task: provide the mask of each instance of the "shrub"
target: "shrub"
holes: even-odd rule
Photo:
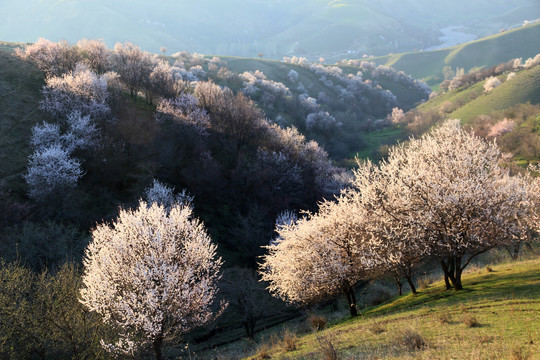
[[[452,323],[452,316],[450,312],[448,311],[444,311],[439,314],[438,315],[438,319],[440,323],[444,324],[448,324]]]
[[[479,343],[482,344],[490,343],[494,340],[494,336],[485,334],[484,334],[478,337],[478,339]]]
[[[517,346],[512,349],[510,359],[513,360],[526,360],[530,358],[529,352],[527,349],[523,349],[521,346]]]
[[[480,324],[476,317],[475,317],[472,315],[468,314],[464,316],[462,321],[466,326],[470,328],[475,327],[479,327],[480,325]]]
[[[257,353],[257,355],[256,355],[258,359],[270,359],[271,357],[270,353],[271,351],[271,347],[269,344],[265,343],[264,343],[258,348]]]
[[[319,315],[315,314],[311,314],[307,319],[307,321],[310,326],[314,331],[318,331],[323,329],[326,327],[327,321],[326,317]]]
[[[428,347],[427,343],[424,339],[419,333],[412,329],[406,329],[399,332],[398,336],[396,336],[395,340],[395,344],[399,346],[403,347],[410,351],[422,350]]]
[[[46,269],[54,271],[67,261],[72,262],[78,262],[82,257],[83,251],[89,236],[73,226],[50,221],[40,223],[35,223],[27,222],[5,229],[5,241],[0,242],[0,252],[4,260],[9,261],[15,261],[35,271],[39,272]]]
[[[417,281],[418,283],[418,287],[422,290],[424,290],[428,288],[433,282],[432,278],[428,276],[421,276],[423,277],[419,277]]]
[[[298,338],[297,335],[287,328],[286,328],[283,333],[283,337],[281,341],[281,347],[286,351],[292,351],[296,349],[297,347]]]
[[[379,322],[375,321],[368,325],[368,330],[373,334],[379,334],[385,331],[387,329]]]
[[[328,335],[318,336],[316,338],[319,344],[319,348],[321,351],[325,360],[337,360],[338,358],[338,354],[335,347],[333,343],[333,338],[332,336],[327,334]]]

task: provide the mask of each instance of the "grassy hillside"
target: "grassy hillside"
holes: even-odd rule
[[[432,99],[418,106],[418,110],[425,111],[435,110],[439,109],[442,105],[449,106],[448,103],[452,104],[456,109],[450,112],[446,117],[449,118],[459,118],[465,123],[482,114],[486,114],[507,109],[518,104],[528,103],[535,104],[540,104],[540,88],[538,85],[540,82],[540,65],[528,70],[524,70],[518,73],[513,79],[505,82],[507,75],[502,75],[499,77],[503,83],[498,87],[488,93],[485,92],[483,86],[486,81],[481,81],[467,88],[448,92]]]
[[[532,104],[540,104],[540,66],[538,66],[528,71],[522,71],[513,79],[504,83],[487,94],[483,94],[474,100],[469,102],[457,110],[449,114],[448,117],[461,119],[463,122],[467,122],[473,118],[481,114],[488,114],[492,112],[507,109],[515,105],[528,102]],[[484,82],[481,82],[466,91],[470,92],[482,91]]]
[[[225,56],[219,56],[227,63],[227,67],[232,71],[236,73],[242,73],[245,71],[261,71],[266,75],[268,79],[285,84],[295,94],[298,83],[302,83],[314,97],[322,90],[332,95],[332,89],[330,89],[321,82],[319,76],[305,67],[280,61],[253,58],[249,58]],[[406,108],[410,108],[419,102],[420,96],[419,92],[390,79],[386,78],[378,79],[378,82],[383,88],[391,91]],[[291,82],[287,76],[290,70],[296,71],[299,76],[297,82]],[[345,74],[356,74],[357,68],[345,66],[340,66],[343,70]],[[369,78],[369,74],[367,74],[366,78]]]
[[[16,44],[0,43],[0,148],[0,178],[4,179],[6,187],[20,193],[25,183],[21,177],[26,170],[27,160],[29,153],[29,141],[31,134],[31,128],[39,121],[47,119],[46,115],[40,111],[38,107],[41,96],[40,90],[44,83],[44,74],[33,66],[23,62],[13,56],[9,52]]]
[[[540,53],[540,44],[537,40],[540,36],[540,23],[536,23],[468,43],[440,50],[389,55],[372,59],[375,63],[393,67],[407,73],[416,78],[423,79],[433,86],[443,80],[442,70],[445,65],[454,68],[464,68],[467,73],[469,70],[493,66],[517,57],[528,58]]]
[[[513,78],[507,81],[507,73],[498,76],[502,84],[489,92],[484,89],[485,80],[451,91],[439,95],[422,104],[405,114],[402,125],[402,129],[418,136],[446,119],[458,118],[477,134],[490,140],[497,138],[497,142],[503,152],[514,154],[514,162],[525,166],[530,162],[537,163],[540,158],[540,89],[538,85],[540,81],[540,66],[537,66],[517,72]],[[502,133],[493,132],[497,125],[506,119],[513,125]]]
[[[460,292],[445,291],[443,281],[435,282],[415,296],[410,294],[394,298],[381,305],[367,308],[363,312],[363,316],[351,320],[345,316],[326,329],[315,333],[299,334],[297,339],[289,333],[286,338],[295,345],[287,347],[282,334],[270,341],[270,333],[263,334],[258,350],[250,359],[262,358],[264,352],[266,359],[325,359],[330,343],[341,358],[439,359],[537,359],[540,353],[540,259],[536,259],[488,267],[471,269],[464,277],[465,290]],[[250,345],[237,343],[214,351],[213,354],[221,354],[218,358],[237,356]],[[295,327],[301,332],[306,326],[289,323],[293,333]]]

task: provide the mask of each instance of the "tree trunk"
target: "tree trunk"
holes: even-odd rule
[[[458,291],[459,290],[463,290],[462,281],[461,279],[462,273],[461,263],[462,261],[461,257],[456,257],[455,260],[455,273],[453,282],[454,288],[454,290]]]
[[[408,274],[405,276],[408,283],[411,289],[411,291],[413,294],[417,294],[417,292],[411,275],[409,274]]]
[[[451,284],[449,280],[449,269],[448,265],[443,258],[440,263],[444,274],[444,278],[446,289],[446,290],[450,290],[452,288]]]
[[[332,312],[335,312],[339,310],[339,306],[338,299],[336,298],[332,300],[331,304]]]
[[[354,291],[354,290],[349,283],[346,284],[345,293],[346,297],[349,304],[349,308],[351,317],[355,317],[359,315],[358,314],[356,306],[356,297]]]
[[[505,248],[511,257],[511,258],[513,261],[517,260],[519,256],[520,250],[521,240],[520,242],[514,243],[512,245],[505,247]]]
[[[448,290],[452,288],[457,291],[463,289],[462,280],[461,278],[463,270],[462,267],[462,258],[458,256],[454,257],[449,257],[445,260],[441,260],[441,265],[443,270],[445,274],[445,279],[446,289]]]
[[[153,349],[157,360],[163,360],[162,351],[163,337],[160,335],[154,340],[153,345]]]
[[[254,339],[255,331],[255,326],[256,322],[254,321],[245,321],[244,324],[244,326],[247,338],[252,340]]]
[[[399,275],[395,275],[394,278],[398,287],[399,296],[403,295],[402,294],[402,290],[403,284],[400,278],[399,279]]]
[[[410,263],[409,263],[406,268],[405,271],[405,277],[411,289],[412,294],[416,294],[417,293],[416,288],[413,281],[413,276],[412,267]]]
[[[451,283],[450,285],[449,277],[447,273],[445,273],[444,276],[444,278],[446,290],[450,290],[451,288]]]

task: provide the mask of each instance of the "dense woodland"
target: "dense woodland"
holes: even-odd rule
[[[132,43],[118,44],[111,50],[101,41],[83,39],[74,45],[42,39],[13,53],[45,74],[39,106],[43,118],[29,131],[27,167],[19,180],[26,184],[13,193],[9,181],[0,182],[0,287],[0,356],[20,359],[136,357],[166,358],[168,350],[177,351],[186,336],[199,341],[227,328],[243,327],[247,338],[254,338],[257,324],[263,317],[288,318],[307,306],[315,306],[345,294],[351,317],[359,313],[355,289],[375,278],[394,278],[401,294],[405,280],[415,293],[415,272],[426,266],[440,266],[448,289],[462,290],[461,274],[475,257],[496,247],[507,247],[514,257],[537,240],[539,226],[540,184],[538,180],[538,105],[529,103],[474,117],[463,125],[447,118],[462,105],[450,100],[428,107],[442,97],[481,86],[468,100],[474,100],[538,70],[540,57],[513,60],[495,67],[466,74],[458,69],[433,93],[427,85],[393,69],[358,60],[333,66],[296,57],[284,58],[280,83],[259,70],[234,73],[223,59],[182,52],[171,56],[148,54]],[[399,139],[415,136],[401,145],[377,147],[373,160],[350,159],[366,147],[367,135],[394,131]]]

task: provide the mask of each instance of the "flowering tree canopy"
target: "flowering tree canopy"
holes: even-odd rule
[[[411,139],[408,144],[392,147],[387,161],[382,162],[378,170],[384,180],[378,190],[376,204],[393,219],[388,226],[398,233],[405,233],[400,237],[427,255],[438,257],[445,273],[448,287],[450,280],[456,290],[462,289],[461,273],[473,257],[496,246],[504,244],[512,235],[517,219],[524,226],[536,226],[537,217],[535,212],[538,205],[538,198],[533,190],[535,181],[526,176],[510,176],[499,164],[501,154],[496,144],[487,142],[462,129],[458,120],[450,120],[419,139]]]
[[[358,281],[365,279],[370,267],[369,249],[364,246],[365,235],[364,228],[366,217],[346,200],[342,198],[343,201],[322,203],[318,214],[311,214],[297,221],[291,220],[277,223],[276,230],[279,236],[267,246],[268,254],[264,256],[261,266],[262,280],[270,282],[269,289],[276,296],[293,303],[308,305],[322,301],[339,294],[345,294],[349,303],[351,316],[357,315],[356,300],[353,287]]]
[[[51,77],[47,79],[46,86],[44,86],[42,91],[44,99],[41,102],[41,108],[55,116],[66,116],[74,111],[78,111],[83,115],[88,115],[94,118],[100,118],[109,113],[110,109],[107,103],[108,98],[107,85],[108,75],[98,75],[89,69],[84,65],[78,65],[72,73],[67,73],[60,77]]]
[[[201,221],[193,218],[191,208],[174,204],[169,211],[156,203],[149,206],[142,200],[136,210],[121,210],[117,221],[111,225],[101,224],[92,232],[93,241],[88,246],[84,262],[85,270],[83,278],[84,287],[81,291],[81,301],[91,310],[100,314],[106,322],[117,326],[121,329],[119,341],[113,345],[105,345],[110,350],[132,352],[139,346],[146,343],[152,344],[156,357],[161,360],[163,343],[213,319],[214,314],[211,308],[217,290],[216,286],[222,261],[216,257],[216,250]]]
[[[73,188],[82,176],[83,172],[78,161],[70,157],[67,151],[57,144],[46,147],[38,148],[29,158],[28,173],[24,176],[29,188],[29,193],[30,197],[40,200],[47,198],[49,196],[67,188]]]

